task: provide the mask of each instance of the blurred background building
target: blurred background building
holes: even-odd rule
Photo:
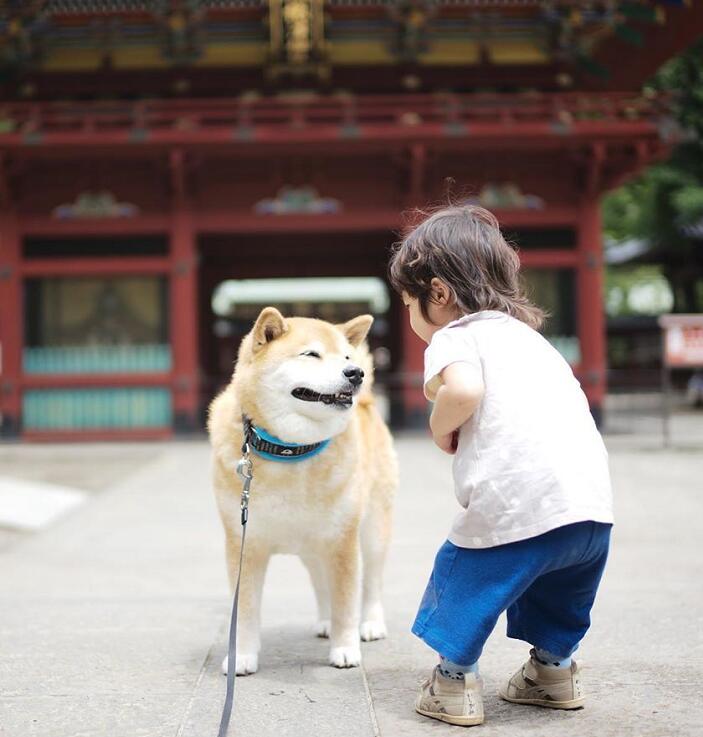
[[[642,87],[666,60],[690,47],[703,33],[703,2],[494,0],[20,0],[0,3],[0,405],[3,434],[33,438],[163,437],[203,427],[204,407],[230,376],[239,340],[262,305],[277,304],[285,311],[339,321],[370,310],[377,318],[371,340],[391,418],[396,425],[416,423],[427,411],[420,387],[423,346],[411,333],[399,300],[386,286],[387,255],[413,208],[455,199],[480,203],[495,211],[508,237],[518,245],[532,298],[552,313],[544,332],[573,366],[597,417],[601,415],[607,384],[604,297],[614,305],[618,294],[605,285],[601,195],[665,156],[687,136],[674,115],[675,100],[666,86]],[[624,234],[616,232],[611,260],[649,259],[662,242],[623,244]],[[623,217],[617,200],[608,211],[617,223]],[[637,326],[623,324],[626,346]],[[703,237],[691,222],[689,238]]]

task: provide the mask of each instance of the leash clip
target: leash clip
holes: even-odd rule
[[[245,483],[248,481],[250,482],[253,477],[253,465],[251,460],[246,456],[239,460],[237,465],[236,472]]]
[[[245,452],[245,456],[239,460],[236,471],[238,476],[243,479],[243,484],[240,507],[241,511],[241,523],[243,527],[246,524],[248,519],[248,509],[251,483],[253,476],[253,464],[248,456],[248,452]]]

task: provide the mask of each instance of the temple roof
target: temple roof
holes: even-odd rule
[[[0,92],[6,98],[36,98],[164,95],[229,96],[248,90],[276,91],[282,88],[344,89],[355,92],[400,91],[636,90],[661,63],[690,44],[703,33],[703,3],[649,0],[576,3],[540,0],[228,0],[6,0],[0,3]]]

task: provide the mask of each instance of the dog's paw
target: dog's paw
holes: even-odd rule
[[[317,637],[324,638],[329,638],[330,634],[331,626],[330,620],[321,620],[316,623],[315,629],[315,633]]]
[[[360,628],[360,632],[361,640],[366,641],[370,641],[382,639],[387,636],[387,631],[385,623],[383,620],[378,621],[376,620],[370,620],[361,623]]]
[[[330,665],[339,668],[347,668],[359,666],[361,662],[361,651],[358,645],[342,647],[334,647],[330,649],[329,659]]]
[[[236,660],[236,668],[235,672],[238,677],[255,673],[258,669],[258,654],[238,654]],[[226,655],[222,663],[222,671],[224,675],[227,675],[229,666],[228,659]]]

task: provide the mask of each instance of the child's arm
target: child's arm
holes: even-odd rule
[[[447,452],[452,453],[456,450],[453,444],[453,435],[473,414],[482,399],[485,389],[482,379],[477,374],[473,366],[462,362],[455,362],[442,369],[441,376],[442,384],[436,392],[434,407],[430,419],[430,425],[435,441],[439,447]]]

